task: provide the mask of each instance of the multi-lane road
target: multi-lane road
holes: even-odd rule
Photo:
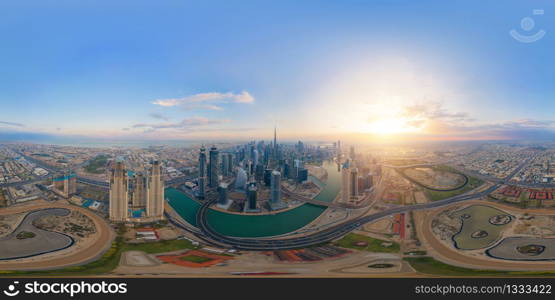
[[[354,230],[367,223],[372,222],[391,215],[416,210],[430,209],[448,205],[455,203],[483,197],[494,191],[501,185],[507,182],[527,164],[531,160],[529,159],[520,164],[511,174],[483,191],[469,194],[458,195],[445,199],[428,203],[397,207],[389,209],[373,214],[360,217],[312,234],[299,237],[284,239],[250,238],[242,238],[225,236],[212,229],[208,223],[206,218],[209,207],[216,202],[216,200],[204,202],[197,212],[196,220],[199,227],[203,234],[203,238],[208,239],[218,244],[244,250],[276,250],[301,248],[326,242],[336,239]]]
[[[434,208],[458,202],[479,198],[485,196],[498,188],[499,185],[494,185],[489,188],[481,192],[468,195],[461,195],[438,201],[422,204],[392,208],[356,219],[351,220],[346,222],[310,235],[287,239],[241,238],[225,236],[213,230],[206,220],[206,214],[210,206],[217,201],[210,201],[203,204],[197,214],[197,223],[199,227],[204,235],[217,243],[244,250],[275,250],[301,248],[330,241],[340,237],[350,232],[367,223],[375,221],[393,214],[404,213],[414,210],[418,210]]]
[[[507,178],[492,181],[494,184],[485,190],[471,194],[464,194],[433,202],[392,208],[376,213],[356,218],[315,233],[298,237],[283,239],[255,238],[242,238],[225,236],[212,229],[208,223],[206,218],[209,207],[214,204],[217,200],[208,201],[202,204],[197,213],[197,223],[201,232],[194,232],[204,239],[225,246],[246,250],[272,250],[301,248],[330,241],[340,237],[355,229],[367,223],[372,222],[391,215],[416,210],[430,209],[448,205],[455,203],[474,199],[486,196],[495,190],[501,185],[506,183],[526,165],[532,158],[521,163]],[[78,181],[84,183],[98,186],[104,188],[108,188],[108,182],[96,180],[78,176]],[[22,155],[36,164],[51,172],[60,172],[60,170],[47,165],[35,159]],[[166,184],[172,184],[186,181],[191,179],[186,177],[179,177],[166,182]]]

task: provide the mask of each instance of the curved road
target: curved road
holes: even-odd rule
[[[0,215],[5,214],[13,214],[46,209],[59,208],[78,211],[90,218],[94,223],[97,230],[96,236],[86,240],[81,244],[76,244],[61,255],[36,256],[23,260],[8,260],[0,261],[0,270],[38,270],[55,269],[64,267],[84,264],[96,260],[100,257],[110,248],[112,240],[116,237],[115,233],[105,220],[91,211],[84,208],[71,205],[63,204],[41,203],[41,204],[17,206],[4,209],[0,212]]]
[[[74,239],[68,235],[60,232],[45,230],[37,227],[32,223],[36,220],[44,216],[66,216],[70,214],[70,210],[63,208],[47,208],[30,212],[26,215],[17,227],[9,234],[0,239],[0,260],[10,260],[31,257],[53,252],[65,249],[71,246],[75,243]],[[16,237],[23,232],[29,232],[34,234],[33,238],[21,239]]]
[[[206,220],[206,215],[209,207],[216,202],[216,200],[206,202],[202,205],[197,214],[197,223],[202,232],[209,238],[217,243],[244,250],[275,250],[301,248],[330,241],[340,237],[367,223],[375,221],[393,214],[408,212],[412,210],[417,210],[434,208],[462,201],[483,197],[490,193],[499,187],[499,185],[495,185],[479,193],[467,195],[461,195],[438,201],[422,204],[394,208],[356,219],[351,220],[341,224],[307,236],[285,239],[276,239],[272,240],[268,239],[244,238],[230,237],[221,234],[212,229]]]
[[[328,242],[342,236],[366,223],[372,222],[393,214],[409,212],[409,211],[436,208],[454,203],[483,197],[494,191],[501,185],[508,181],[528,163],[530,158],[519,165],[510,175],[483,191],[472,194],[464,194],[433,202],[393,208],[369,215],[354,219],[307,236],[284,239],[244,238],[231,237],[220,234],[211,228],[207,221],[207,214],[209,207],[218,200],[208,201],[202,204],[197,213],[196,220],[199,228],[205,236],[215,243],[244,250],[272,250],[291,249],[307,247],[313,245]]]

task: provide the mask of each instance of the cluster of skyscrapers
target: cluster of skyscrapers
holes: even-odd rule
[[[351,146],[349,153],[349,158],[345,160],[341,166],[342,189],[341,194],[341,201],[344,203],[355,201],[369,189],[373,186],[373,174],[371,173],[369,168],[363,168],[359,171],[357,165],[356,154],[353,146]],[[340,145],[339,141],[336,145]],[[340,153],[340,147],[339,149],[338,153]]]
[[[218,205],[225,206],[229,205],[228,194],[230,187],[239,192],[245,192],[246,202],[243,210],[249,212],[260,211],[257,204],[260,187],[265,186],[271,190],[271,195],[269,201],[270,209],[275,210],[287,207],[281,197],[281,184],[282,174],[288,174],[287,178],[294,178],[300,182],[308,180],[308,171],[302,167],[302,163],[298,159],[294,164],[290,164],[288,160],[283,158],[281,148],[277,143],[277,135],[274,129],[274,142],[266,145],[264,141],[252,142],[226,150],[220,153],[216,147],[211,147],[208,156],[205,148],[201,147],[199,155],[199,172],[197,193],[197,198],[204,199],[207,193],[207,187],[218,191]],[[304,144],[300,142],[294,146],[299,151],[304,151]]]
[[[143,172],[132,173],[127,170],[123,161],[117,161],[112,164],[110,175],[109,208],[109,219],[115,222],[135,221],[155,221],[163,218],[164,210],[164,183],[162,179],[161,166],[159,161],[155,161]]]

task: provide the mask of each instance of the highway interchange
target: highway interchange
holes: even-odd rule
[[[470,194],[459,195],[434,202],[392,208],[373,214],[360,217],[312,234],[299,237],[284,239],[250,238],[242,238],[225,236],[213,230],[207,221],[207,214],[209,207],[215,203],[215,200],[203,203],[199,209],[196,218],[197,224],[202,232],[204,238],[221,245],[243,250],[259,250],[259,251],[292,249],[307,247],[327,242],[339,238],[365,224],[394,214],[405,213],[410,211],[437,208],[459,202],[480,198],[486,196],[508,181],[524,167],[531,159],[523,162],[509,175],[483,191]]]
[[[354,230],[367,223],[373,222],[382,218],[399,213],[405,213],[410,211],[436,208],[459,202],[480,198],[486,196],[507,182],[525,166],[532,158],[521,163],[510,175],[503,179],[489,180],[493,185],[483,191],[470,194],[459,195],[441,200],[427,203],[392,208],[373,214],[360,217],[311,234],[298,237],[283,239],[255,238],[243,238],[226,236],[219,233],[211,228],[207,221],[207,214],[208,210],[218,199],[203,202],[197,213],[196,219],[200,232],[178,222],[167,215],[172,223],[182,228],[191,232],[205,240],[221,246],[244,250],[279,250],[301,248],[328,242],[338,238]],[[99,181],[88,178],[78,176],[78,181],[87,184],[93,185],[107,189],[109,187],[108,182]],[[39,166],[46,169],[51,172],[60,172],[60,171],[44,164],[38,160],[22,155],[23,156]],[[166,184],[171,184],[178,183],[187,179],[181,178],[176,178],[166,182]],[[393,168],[408,167],[406,166],[385,166]]]

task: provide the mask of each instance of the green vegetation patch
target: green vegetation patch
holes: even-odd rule
[[[20,231],[16,236],[17,239],[21,240],[26,239],[33,238],[37,235],[35,233],[26,231]]]
[[[372,252],[395,253],[399,252],[400,248],[398,243],[377,239],[358,234],[353,233],[349,233],[340,240],[334,243],[336,245],[345,248],[349,248],[358,250],[362,250]]]
[[[142,251],[151,254],[157,253],[161,253],[175,251],[183,249],[195,249],[198,247],[193,246],[191,242],[187,240],[167,240],[169,241],[151,242],[132,244],[125,244],[125,251],[135,250],[133,251]]]
[[[466,183],[458,187],[456,187],[451,190],[441,190],[435,189],[424,184],[405,174],[405,169],[397,170],[400,175],[410,181],[422,188],[428,197],[432,201],[436,201],[448,198],[462,194],[474,189],[480,186],[484,183],[482,180],[475,177],[465,175],[454,168],[449,166],[443,165],[439,165],[435,166],[431,166],[430,168],[436,171],[454,173],[463,176],[468,179]]]
[[[416,256],[420,256],[428,254],[426,253],[428,252],[421,250],[416,250],[414,251],[404,252],[404,255]]]
[[[372,268],[377,268],[382,269],[387,268],[391,268],[395,266],[394,264],[386,263],[377,263],[375,264],[370,265],[367,267]]]
[[[424,161],[415,159],[392,159],[394,160],[389,160],[384,163],[394,166],[407,166],[421,164],[425,164],[428,162]]]
[[[173,251],[183,249],[198,249],[192,243],[186,240],[176,240],[139,244],[128,244],[124,242],[122,237],[118,237],[112,244],[110,249],[103,254],[101,258],[93,262],[79,266],[75,266],[54,270],[32,271],[20,271],[0,270],[0,276],[60,276],[75,276],[98,275],[109,273],[117,267],[122,253],[130,250],[143,251],[149,253],[159,253]]]
[[[468,175],[468,183],[462,187],[458,189],[450,191],[435,191],[424,188],[426,193],[431,201],[436,201],[448,198],[462,194],[481,186],[484,182],[480,179]]]
[[[213,260],[210,258],[205,257],[196,255],[189,255],[187,256],[181,257],[178,259],[185,261],[187,261],[195,263],[199,263],[199,264],[211,261]]]
[[[86,172],[95,174],[99,174],[103,173],[109,157],[105,155],[100,155],[91,160],[85,168]]]
[[[546,247],[542,245],[541,245],[529,244],[531,245],[526,245],[517,247],[517,251],[522,254],[534,256],[543,253]]]

